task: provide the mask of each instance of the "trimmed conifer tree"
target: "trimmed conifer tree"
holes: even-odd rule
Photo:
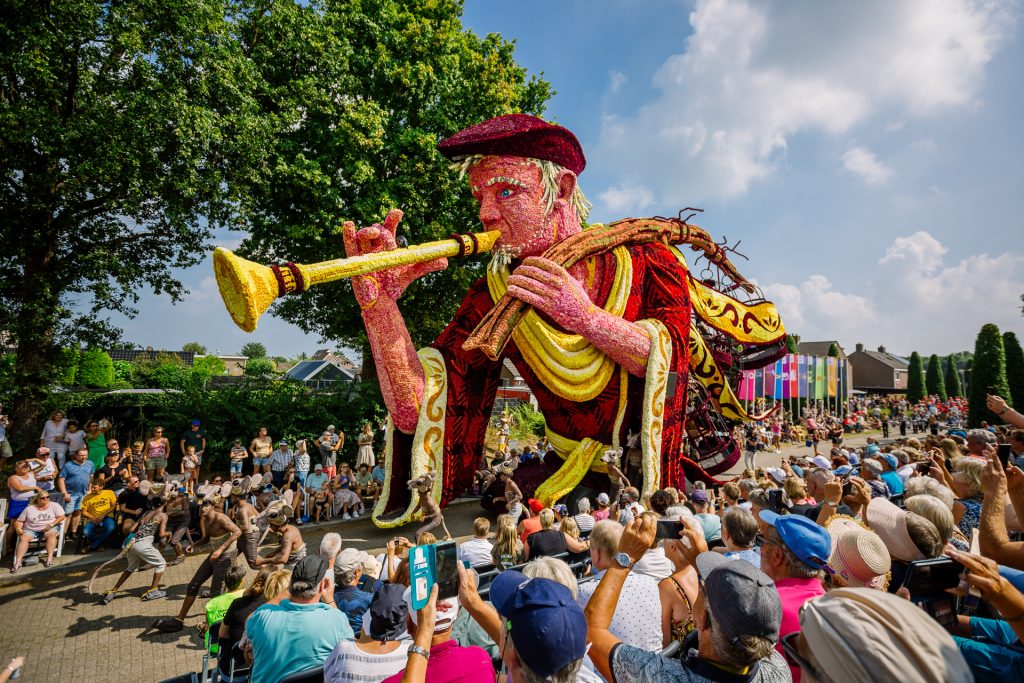
[[[911,404],[915,404],[921,400],[925,394],[925,381],[923,364],[919,353],[915,351],[911,354],[908,372],[908,379],[906,395],[908,400]]]
[[[1003,334],[1003,340],[1006,363],[1006,374],[1010,396],[1005,397],[1011,404],[1019,409],[1024,407],[1024,351],[1014,332],[1008,331]]]
[[[952,355],[947,357],[945,375],[945,385],[948,397],[962,397],[964,394],[957,365]]]
[[[986,396],[991,393],[1010,400],[1009,388],[1007,383],[1003,339],[996,325],[991,323],[983,325],[977,336],[968,392],[969,402],[968,425],[976,428],[984,421],[991,423],[999,423],[1000,419],[986,407]]]
[[[932,354],[929,359],[926,372],[926,386],[928,394],[937,396],[944,401],[947,397],[947,393],[941,368],[939,358],[936,354]]]

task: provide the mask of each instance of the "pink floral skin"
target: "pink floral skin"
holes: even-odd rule
[[[558,175],[558,195],[551,210],[547,212],[543,198],[544,188],[540,168],[520,157],[491,156],[474,165],[468,175],[473,195],[480,204],[479,218],[485,230],[502,230],[497,247],[523,260],[508,280],[508,294],[530,304],[567,331],[581,335],[635,376],[644,376],[651,342],[642,329],[595,306],[584,284],[585,267],[582,263],[567,270],[540,255],[553,244],[583,229],[570,201],[576,186],[576,176],[568,170]],[[360,303],[385,402],[396,428],[408,434],[415,431],[425,380],[418,356],[396,302],[406,287],[418,277],[448,267],[446,258],[431,262],[394,268],[353,279],[353,290]],[[343,234],[348,257],[396,248],[395,232],[403,214],[393,209],[383,223],[357,230],[351,222],[345,224]]]

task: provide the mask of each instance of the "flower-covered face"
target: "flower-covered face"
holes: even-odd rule
[[[493,156],[485,158],[470,169],[468,176],[473,196],[480,203],[479,218],[486,231],[499,230],[503,233],[495,245],[518,259],[541,254],[557,240],[559,233],[564,237],[565,233],[558,224],[560,219],[558,210],[547,213],[544,200],[544,185],[540,168],[522,157]]]

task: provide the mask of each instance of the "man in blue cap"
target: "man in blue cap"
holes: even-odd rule
[[[780,515],[763,509],[759,514],[761,520],[770,526],[766,532],[757,536],[757,544],[761,550],[761,569],[774,581],[782,606],[780,638],[800,630],[799,613],[805,602],[825,594],[821,579],[830,557],[832,548],[831,537],[826,529],[802,515]],[[800,671],[799,667],[792,667],[793,680],[799,683]]]
[[[497,645],[511,681],[545,680],[554,683],[574,683],[587,651],[587,623],[569,588],[545,578],[529,578],[518,571],[503,571],[490,585],[489,604],[480,597],[471,573],[459,564],[458,569],[460,576],[459,600],[462,606]]]
[[[675,543],[679,553],[697,568],[701,583],[692,611],[698,634],[698,649],[689,651],[681,660],[622,644],[608,629],[623,584],[632,567],[654,540],[656,523],[646,515],[635,521],[623,532],[616,557],[617,566],[606,571],[586,610],[588,636],[591,641],[590,657],[604,678],[619,683],[709,683],[713,681],[727,681],[731,683],[781,683],[791,680],[785,660],[776,650],[782,613],[780,599],[770,578],[745,560],[730,560],[721,554],[707,551],[707,544],[688,522],[681,541],[666,541]]]
[[[899,496],[904,494],[904,485],[901,478],[896,471],[899,468],[900,464],[896,456],[890,453],[881,452],[877,456],[882,465],[881,479],[885,481],[889,488],[892,496]]]

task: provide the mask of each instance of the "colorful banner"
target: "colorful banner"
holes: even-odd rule
[[[787,397],[793,399],[798,398],[799,394],[798,355],[796,354],[789,354],[790,369],[789,372],[790,384],[789,393]]]
[[[841,365],[840,372],[840,390],[843,400],[847,399],[849,396],[849,386],[850,376],[848,364],[848,360],[844,360]]]
[[[809,395],[808,390],[809,385],[808,378],[811,373],[809,373],[808,362],[808,357],[804,355],[799,355],[798,360],[798,398],[808,398]]]
[[[754,371],[750,370],[751,371],[742,371],[737,392],[737,396],[740,400],[749,401],[754,399]]]
[[[773,397],[778,400],[782,399],[784,397],[785,375],[784,364],[781,359],[774,364],[774,384]]]
[[[791,398],[790,389],[790,355],[788,354],[779,361],[781,366],[779,393],[779,397],[784,400]]]
[[[825,358],[819,357],[814,357],[814,398],[821,400],[825,398],[826,381],[825,372]]]
[[[838,394],[837,386],[838,376],[838,359],[830,356],[827,360],[827,391],[829,397],[836,397]]]
[[[774,365],[768,365],[763,370],[764,377],[763,388],[763,396],[770,398],[775,398],[775,384],[776,374]]]
[[[754,391],[754,398],[760,398],[764,396],[764,370],[762,369],[755,370]]]

